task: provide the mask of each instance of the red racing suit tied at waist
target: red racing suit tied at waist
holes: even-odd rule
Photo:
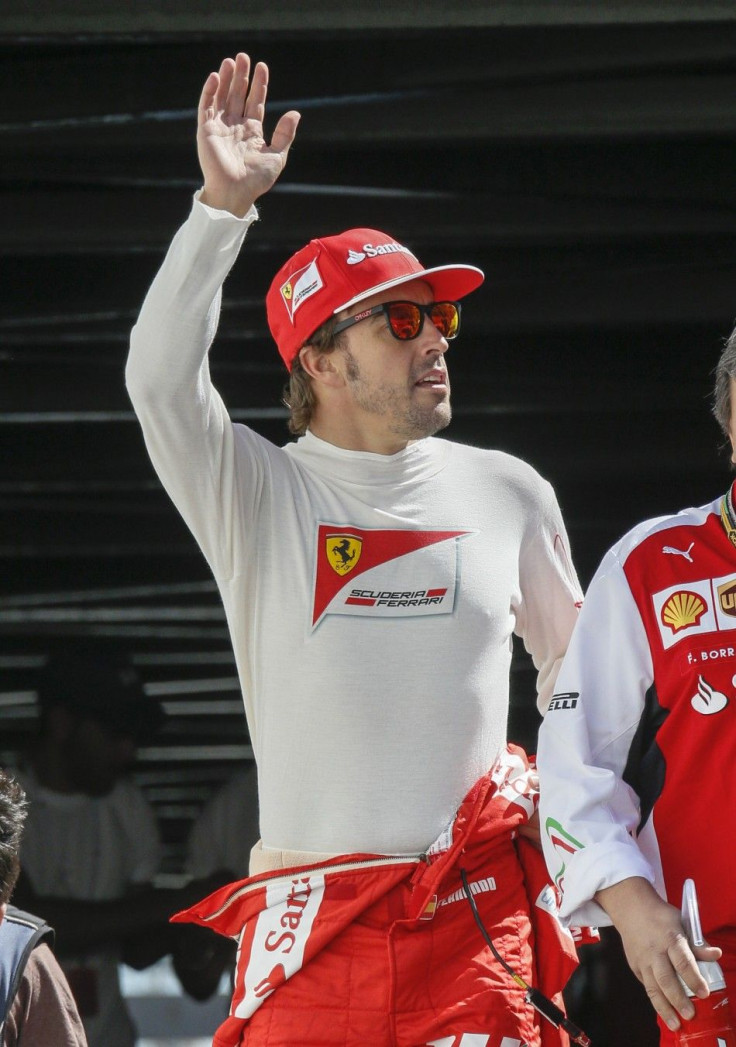
[[[194,922],[240,942],[230,1016],[215,1036],[217,1047],[234,1047],[241,1042],[242,1027],[277,987],[298,973],[358,917],[395,888],[403,884],[401,911],[395,917],[409,923],[431,920],[438,904],[462,887],[460,869],[470,860],[475,870],[488,859],[489,873],[493,866],[493,856],[534,813],[538,799],[536,772],[520,747],[507,746],[490,772],[473,785],[448,827],[423,856],[346,855],[314,865],[266,873],[225,886],[172,918],[172,922]],[[516,840],[535,934],[537,953],[543,957],[538,988],[551,997],[561,990],[577,964],[574,938],[558,923],[556,901],[540,852],[522,837]]]

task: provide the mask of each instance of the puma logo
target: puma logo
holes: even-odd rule
[[[687,550],[682,550],[668,545],[663,547],[661,551],[665,554],[678,555],[682,556],[687,560],[692,563],[693,559],[690,554],[695,543],[693,540]]]

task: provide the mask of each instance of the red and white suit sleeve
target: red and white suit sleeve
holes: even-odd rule
[[[561,893],[561,916],[565,925],[610,925],[610,919],[593,898],[597,891],[634,875],[656,883],[659,877],[632,837],[640,820],[638,795],[622,778],[628,754],[643,711],[646,693],[653,680],[652,660],[645,630],[617,554],[611,551],[603,561],[590,586],[557,681],[556,692],[539,732],[540,811],[544,852],[551,875]]]

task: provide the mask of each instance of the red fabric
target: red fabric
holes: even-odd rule
[[[219,890],[174,920],[196,922],[241,940],[231,1014],[215,1035],[214,1046],[305,1047],[415,1047],[426,1044],[461,1045],[463,1035],[479,1037],[465,1042],[492,1047],[562,1047],[568,1038],[539,1018],[523,1000],[524,992],[491,954],[477,927],[462,888],[460,870],[464,868],[484,924],[498,949],[517,973],[551,997],[560,992],[577,962],[573,940],[559,928],[554,911],[554,899],[539,852],[520,841],[524,870],[511,837],[513,830],[527,820],[535,807],[534,777],[522,751],[514,748],[468,793],[448,833],[429,850],[426,861],[381,859],[374,855],[354,855],[319,865],[252,878]],[[542,962],[538,981],[534,968],[535,934]]]
[[[736,999],[736,952],[733,947],[733,934],[729,933],[719,939],[716,933],[709,938],[709,944],[717,945],[724,950],[723,955],[719,962],[725,976],[727,997],[729,1002],[730,1020],[732,1027],[736,1030],[736,1008],[733,1003]],[[670,1031],[659,1018],[657,1018],[660,1034],[660,1047],[676,1047],[679,1042],[677,1036]],[[687,1023],[682,1021],[682,1028],[687,1032]],[[704,1047],[710,1047],[710,1042],[704,1039]],[[723,1047],[727,1047],[726,1042]]]

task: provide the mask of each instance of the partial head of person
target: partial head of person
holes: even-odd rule
[[[426,269],[408,248],[379,229],[359,228],[311,241],[283,265],[271,283],[266,302],[269,327],[291,377],[283,395],[291,411],[290,430],[298,436],[309,430],[344,447],[389,453],[445,427],[450,421],[450,386],[444,353],[460,331],[460,300],[479,286],[484,278],[482,271],[471,265],[449,264]]]
[[[27,812],[27,803],[24,790],[11,774],[0,767],[0,923],[4,916],[11,896],[20,872],[19,854],[22,834]]]
[[[163,722],[165,713],[158,699],[146,694],[138,672],[126,650],[105,644],[80,642],[52,651],[38,679],[41,736],[36,760],[43,762],[48,784],[54,785],[62,791],[79,792],[92,796],[107,795],[120,778],[130,770],[139,745],[153,739]]]
[[[715,371],[715,382],[713,408],[713,413],[719,425],[731,447],[731,461],[736,466],[736,328],[734,328],[723,349]]]

